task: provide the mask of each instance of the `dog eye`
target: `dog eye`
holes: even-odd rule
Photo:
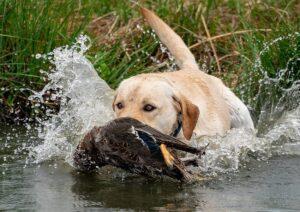
[[[154,110],[155,108],[156,110],[156,107],[152,105],[148,104],[144,106],[143,110],[147,112],[150,112]]]
[[[121,103],[117,103],[116,105],[118,109],[122,109],[124,107],[122,103],[120,102]]]

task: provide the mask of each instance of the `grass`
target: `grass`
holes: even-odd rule
[[[48,65],[32,56],[38,53],[46,53],[59,46],[72,43],[79,34],[88,34],[93,42],[93,46],[89,51],[87,57],[91,60],[99,74],[105,80],[114,88],[124,79],[139,73],[164,70],[166,66],[162,67],[151,60],[148,54],[163,62],[167,60],[167,55],[161,52],[155,38],[148,33],[143,33],[136,27],[137,23],[147,29],[143,24],[138,8],[130,1],[108,0],[95,1],[91,0],[45,0],[41,1],[33,0],[1,0],[0,5],[0,116],[3,120],[19,117],[27,117],[31,115],[30,103],[26,100],[30,92],[20,89],[25,88],[37,90],[42,88],[45,83],[40,70],[48,70]],[[259,53],[265,48],[264,43],[271,42],[277,38],[285,36],[299,32],[300,14],[300,3],[296,0],[174,0],[140,0],[140,4],[153,10],[170,25],[184,40],[191,49],[201,67],[206,67],[208,73],[218,76],[242,98],[249,104],[258,108],[264,103],[265,97],[256,95],[262,89],[259,82],[266,74],[271,77],[276,77],[280,71],[288,66],[288,71],[284,75],[280,83],[282,87],[287,87],[300,78],[299,58],[300,50],[300,36],[294,36],[277,42],[262,54]],[[254,65],[258,57],[261,61],[261,66]],[[280,94],[278,89],[273,95]]]

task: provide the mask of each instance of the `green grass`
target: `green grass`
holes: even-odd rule
[[[162,62],[166,60],[166,55],[162,54],[154,38],[148,33],[144,34],[135,27],[137,23],[148,29],[143,23],[137,7],[129,1],[109,0],[96,1],[92,0],[41,0],[1,0],[0,6],[0,114],[8,115],[8,111],[20,109],[27,117],[30,113],[30,107],[26,106],[26,99],[30,93],[19,89],[28,88],[35,90],[42,88],[45,83],[39,69],[48,70],[48,65],[32,56],[38,53],[46,53],[61,45],[71,44],[80,33],[88,34],[94,43],[87,55],[94,65],[100,76],[104,79],[114,88],[124,79],[141,72],[160,71],[164,69],[153,62],[145,52],[147,52]],[[171,26],[185,41],[190,46],[198,42],[204,42],[196,47],[191,49],[200,65],[208,67],[208,72],[223,79],[226,84],[237,92],[245,101],[253,106],[260,107],[265,97],[256,97],[261,87],[258,81],[263,78],[265,73],[271,77],[276,77],[281,69],[288,67],[289,71],[284,75],[280,84],[284,87],[290,86],[292,82],[300,78],[299,69],[300,36],[282,40],[275,44],[260,57],[259,53],[264,49],[264,43],[271,42],[276,38],[299,32],[300,14],[300,2],[296,0],[204,0],[200,1],[190,0],[140,0],[140,4],[153,10]],[[217,69],[217,63],[209,42],[205,42],[207,35],[204,28],[201,16],[205,19],[210,33],[212,37],[232,32],[230,35],[222,37],[213,41],[220,62],[221,72]],[[255,67],[256,58],[261,58],[262,67]],[[233,32],[244,30],[253,30],[237,34]]]

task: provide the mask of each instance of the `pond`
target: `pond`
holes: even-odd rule
[[[5,210],[28,210],[51,211],[74,211],[86,209],[105,209],[114,211],[118,209],[133,210],[157,210],[161,209],[178,210],[208,210],[212,211],[223,210],[249,210],[253,211],[262,210],[300,210],[300,155],[274,156],[267,160],[255,160],[249,163],[237,172],[221,174],[217,177],[206,182],[183,184],[166,179],[154,181],[135,176],[123,177],[123,173],[117,170],[113,176],[108,169],[102,173],[87,174],[79,173],[72,168],[69,164],[59,160],[54,160],[35,165],[26,163],[26,151],[20,151],[25,142],[31,139],[24,127],[8,126],[2,126],[0,154],[1,165],[0,180],[1,184],[0,201],[0,209]],[[295,146],[300,154],[300,145]],[[6,142],[8,136],[12,138]]]
[[[216,136],[208,138],[193,138],[191,144],[195,146],[210,144],[207,149],[206,154],[200,161],[200,167],[194,171],[202,173],[207,180],[188,184],[184,184],[167,179],[161,179],[151,180],[127,174],[120,170],[109,168],[103,169],[96,173],[84,174],[75,170],[72,165],[72,154],[78,143],[86,132],[94,126],[100,126],[113,118],[111,104],[113,96],[112,91],[109,87],[98,75],[89,60],[83,55],[87,48],[83,47],[86,39],[82,36],[73,46],[57,48],[47,55],[42,55],[46,60],[50,59],[53,67],[47,76],[49,83],[39,92],[34,91],[30,99],[38,102],[35,106],[38,111],[45,104],[44,94],[50,90],[59,91],[50,95],[51,100],[59,99],[61,103],[59,113],[54,113],[46,110],[47,119],[36,118],[36,125],[26,124],[19,126],[0,125],[0,210],[77,211],[85,209],[112,210],[204,210],[215,211],[300,210],[300,204],[300,83],[295,82],[291,87],[285,91],[278,103],[261,111],[258,118],[256,133],[241,129],[232,129],[224,136]],[[266,85],[271,88],[271,84]]]

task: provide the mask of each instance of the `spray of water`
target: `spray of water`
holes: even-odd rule
[[[58,92],[51,94],[50,100],[60,98],[60,109],[57,115],[49,113],[49,117],[46,121],[38,120],[40,124],[40,128],[38,136],[42,141],[40,145],[33,147],[30,156],[37,163],[56,157],[62,157],[68,160],[74,146],[77,144],[84,134],[94,126],[99,126],[112,119],[113,115],[111,108],[111,104],[113,95],[112,91],[106,83],[100,78],[90,62],[84,57],[84,53],[89,49],[89,38],[86,36],[80,36],[72,46],[66,46],[57,48],[49,54],[40,56],[52,63],[54,67],[48,76],[49,82],[40,92],[36,92],[29,99],[44,103],[43,95],[51,90],[57,90]]]
[[[255,98],[255,101],[260,98],[265,103],[261,105],[258,121],[256,133],[250,132],[243,129],[232,129],[223,137],[203,138],[194,140],[195,146],[200,142],[208,143],[210,144],[201,166],[201,170],[211,173],[234,171],[245,165],[252,160],[264,160],[276,155],[300,155],[300,81],[296,80],[287,88],[282,84],[288,80],[286,77],[287,75],[291,77],[292,73],[296,73],[297,66],[290,64],[298,62],[300,58],[293,57],[288,60],[285,68],[281,69],[275,77],[268,76],[267,72],[262,64],[262,57],[282,41],[286,40],[290,41],[300,37],[300,33],[296,33],[274,39],[271,42],[265,43],[263,48],[257,57],[253,67],[254,71],[259,71],[263,77],[260,82],[259,91]],[[274,101],[274,96],[277,97]]]
[[[170,71],[174,71],[178,69],[175,59],[171,54],[165,45],[160,41],[156,35],[154,30],[145,30],[141,25],[137,24],[136,28],[144,34],[149,34],[155,41],[155,43],[159,44],[159,48],[160,48],[162,54],[166,54],[167,56],[167,60],[162,64],[162,62],[145,50],[142,50],[142,53],[146,55],[153,63],[160,66],[163,65],[166,65],[166,70]],[[139,46],[141,44],[138,44],[138,48]]]
[[[113,92],[105,82],[98,76],[91,63],[85,58],[84,54],[89,47],[89,39],[85,36],[80,36],[72,46],[61,47],[46,55],[37,56],[48,60],[53,64],[53,68],[48,76],[49,82],[42,91],[35,93],[29,98],[43,102],[43,94],[50,90],[59,90],[50,98],[61,98],[61,103],[59,113],[55,115],[50,115],[49,119],[45,121],[40,120],[40,124],[38,137],[41,141],[40,145],[33,146],[30,151],[30,157],[35,163],[59,158],[71,164],[70,156],[76,145],[85,133],[95,125],[102,125],[109,120],[113,118],[111,107]],[[192,144],[196,146],[209,144],[206,154],[201,163],[200,170],[209,174],[222,172],[235,171],[252,160],[259,160],[266,159],[274,155],[283,154],[300,154],[300,110],[299,103],[287,109],[286,104],[293,104],[300,101],[300,96],[299,91],[300,83],[296,82],[288,89],[286,89],[282,98],[270,113],[269,116],[274,117],[271,124],[270,120],[265,120],[262,115],[259,121],[271,126],[258,135],[255,133],[242,129],[232,129],[224,136],[206,137],[193,139]],[[162,52],[166,51],[163,46]],[[283,111],[278,115],[278,111]]]
[[[207,137],[199,139],[195,139],[192,143],[196,146],[203,142],[209,144],[206,153],[201,162],[200,170],[210,174],[212,174],[236,171],[240,168],[246,166],[250,162],[254,160],[265,160],[273,156],[284,155],[300,155],[300,106],[295,109],[284,113],[280,118],[276,120],[272,127],[266,133],[259,136],[254,132],[243,129],[231,129],[225,136]]]

